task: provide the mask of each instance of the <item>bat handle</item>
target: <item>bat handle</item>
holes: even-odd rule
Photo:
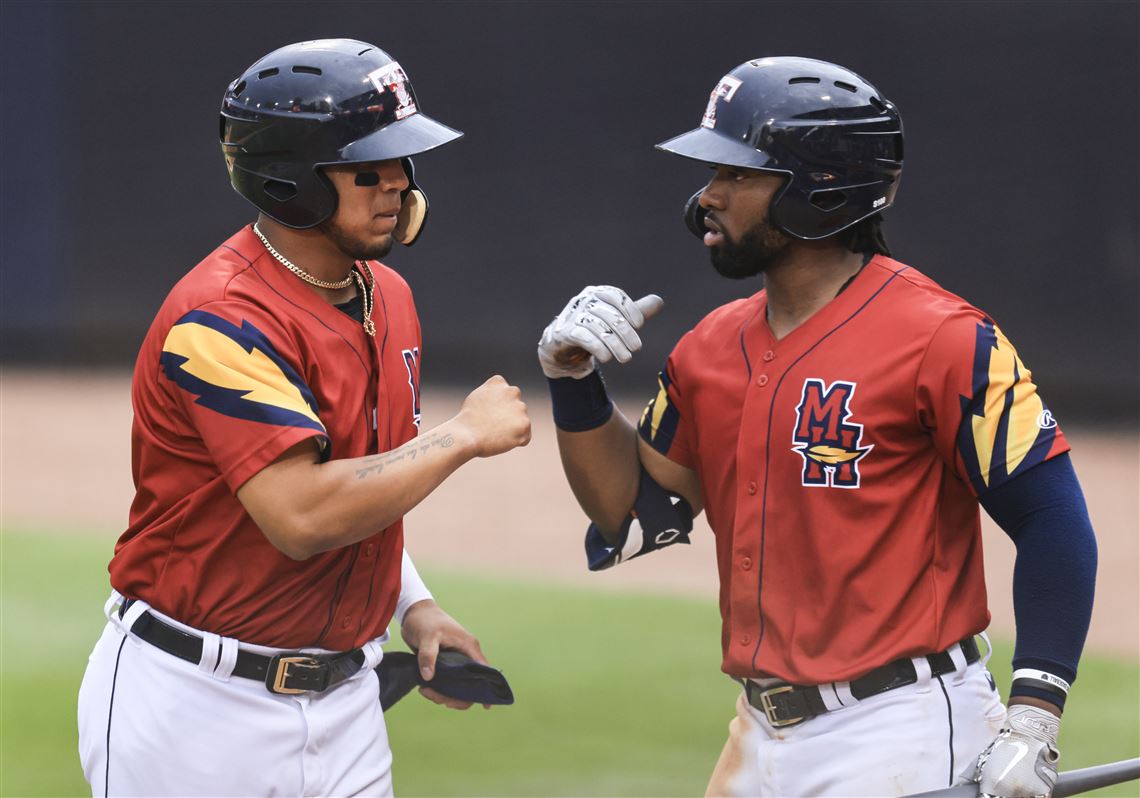
[[[1051,798],[1062,798],[1140,778],[1140,757],[1059,773]],[[906,798],[978,798],[978,784],[968,783],[910,796]]]
[[[1061,773],[1053,792],[1053,798],[1064,798],[1091,790],[1132,780],[1140,779],[1140,758],[1136,758]]]

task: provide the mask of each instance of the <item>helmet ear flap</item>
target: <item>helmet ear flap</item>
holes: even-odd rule
[[[392,235],[396,241],[406,246],[411,246],[421,233],[429,208],[427,199],[423,192],[418,189],[412,189],[405,192],[402,196],[402,204],[397,219],[397,223]]]
[[[684,206],[683,217],[687,229],[702,241],[707,230],[704,221],[708,211],[699,204],[699,200],[703,193],[704,188],[696,191],[689,199]]]
[[[422,232],[429,209],[429,204],[426,196],[416,183],[414,175],[414,166],[410,158],[402,158],[401,162],[408,180],[409,185],[401,194],[401,208],[397,217],[397,224],[393,231],[393,238],[398,242],[406,246],[411,246],[417,239]]]

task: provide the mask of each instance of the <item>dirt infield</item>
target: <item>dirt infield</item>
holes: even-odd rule
[[[712,537],[701,518],[691,547],[677,547],[598,575],[585,571],[582,539],[585,521],[563,481],[545,392],[530,391],[526,396],[535,428],[532,445],[501,457],[469,463],[407,517],[407,546],[420,564],[624,590],[695,595],[715,600],[717,581]],[[103,373],[53,374],[5,369],[0,376],[0,527],[81,530],[107,536],[108,548],[125,524],[132,491],[129,442],[131,416],[128,375]],[[1067,428],[1101,549],[1098,588],[1088,645],[1095,650],[1140,659],[1140,444],[1133,430],[1126,435]],[[984,537],[993,631],[1007,635],[1012,628],[1011,577],[1014,550],[1010,541],[985,518]],[[441,422],[458,409],[462,393],[424,390],[424,430]],[[641,412],[637,402],[624,404],[629,416]]]

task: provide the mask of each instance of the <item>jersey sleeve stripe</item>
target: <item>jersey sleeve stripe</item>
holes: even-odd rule
[[[680,414],[674,405],[670,402],[668,390],[671,383],[666,370],[659,373],[658,384],[659,389],[655,398],[646,406],[639,423],[639,433],[654,449],[663,454],[668,454],[676,434],[680,419]]]
[[[166,377],[183,389],[197,396],[196,403],[230,417],[281,426],[303,427],[325,432],[312,391],[286,360],[279,355],[264,334],[248,321],[243,321],[240,327],[207,311],[195,310],[182,317],[170,330],[164,343],[160,361]]]
[[[1003,483],[1016,474],[1043,461],[1051,449],[1056,432],[1055,426],[1042,427],[1039,423],[1046,411],[1028,372],[1007,337],[987,318],[977,328],[971,397],[962,396],[963,419],[959,434],[959,452],[975,492],[979,495]]]

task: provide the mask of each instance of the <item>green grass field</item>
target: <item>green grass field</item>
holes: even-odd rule
[[[487,655],[508,675],[517,698],[515,706],[457,713],[429,703],[414,693],[389,712],[396,795],[677,796],[701,794],[722,744],[737,688],[719,672],[719,626],[715,606],[686,599],[632,596],[428,570],[425,576],[442,605],[479,636]],[[0,535],[0,796],[67,796],[88,794],[76,753],[75,700],[88,652],[102,626],[101,606],[108,592],[105,569],[110,545],[91,538],[13,529]],[[1140,755],[1140,667],[1087,656],[1062,727],[1063,768],[1070,769]],[[1009,646],[1000,644],[991,665],[999,684],[1008,684]],[[1136,797],[1140,785],[1134,782],[1094,794]]]

